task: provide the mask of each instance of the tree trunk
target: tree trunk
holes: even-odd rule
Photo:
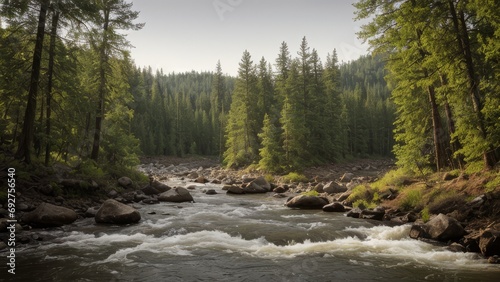
[[[467,77],[469,85],[471,98],[474,112],[476,116],[481,136],[483,139],[487,139],[487,133],[484,121],[484,117],[482,111],[483,108],[479,86],[480,84],[480,79],[475,70],[467,27],[465,20],[465,16],[463,11],[459,10],[458,14],[453,0],[449,0],[448,2],[457,40],[461,54],[466,65]],[[483,159],[486,168],[492,168],[496,162],[496,158],[493,150],[486,150],[483,154]]]
[[[27,104],[24,119],[22,132],[17,151],[15,155],[17,159],[24,160],[27,164],[31,163],[30,151],[34,134],[34,125],[36,110],[36,104],[41,64],[46,17],[47,11],[51,0],[43,0],[40,5],[40,8],[35,46],[33,55],[30,85]]]
[[[46,125],[45,132],[46,136],[45,157],[44,163],[47,167],[50,161],[51,141],[50,135],[51,131],[51,110],[52,88],[53,80],[54,64],[55,48],[58,24],[60,13],[59,11],[54,11],[51,28],[49,53],[48,72],[47,94],[46,97]]]
[[[444,107],[447,123],[448,130],[450,134],[450,140],[452,135],[456,132],[455,122],[454,120],[452,111],[447,98],[447,94],[444,94]],[[462,156],[455,156],[456,152],[462,148],[460,141],[456,138],[450,142],[451,148],[450,159],[454,160],[454,165],[458,165],[459,169],[463,169],[464,163]],[[445,75],[440,75],[441,84],[444,88],[448,85],[448,81]]]
[[[107,53],[106,51],[108,43],[108,34],[109,16],[110,12],[109,9],[104,9],[104,16],[103,35],[102,44],[100,47],[100,56],[99,79],[99,90],[98,88],[99,96],[96,112],[95,127],[93,143],[91,155],[91,160],[97,161],[99,156],[100,142],[101,138],[102,122],[104,118],[105,108],[106,77],[106,66],[108,62]]]
[[[427,90],[429,97],[429,101],[431,106],[431,110],[433,130],[433,135],[435,154],[435,158],[436,168],[438,172],[445,167],[446,163],[445,145],[446,141],[446,136],[445,132],[442,127],[438,106],[436,102],[435,91],[434,87],[428,85]]]

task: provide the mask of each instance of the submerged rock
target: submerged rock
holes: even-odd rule
[[[122,203],[112,199],[107,199],[102,205],[99,209],[95,217],[96,224],[97,223],[127,224],[134,223],[138,222],[141,218],[140,213],[134,208]]]
[[[65,207],[57,206],[47,203],[42,203],[34,210],[26,214],[22,217],[22,221],[37,227],[57,227],[73,223],[78,217],[75,211]]]

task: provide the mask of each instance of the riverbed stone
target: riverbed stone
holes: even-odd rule
[[[152,182],[152,187],[159,191],[161,193],[169,191],[171,188],[171,187],[165,184],[155,180],[155,181]]]
[[[362,210],[362,212],[360,214],[359,218],[364,219],[380,220],[379,221],[383,220],[385,214],[385,210],[376,208],[377,209],[370,209]]]
[[[443,214],[439,214],[433,218],[425,224],[414,224],[410,231],[410,237],[415,239],[422,238],[431,239],[445,242],[451,240],[455,240],[461,238],[465,233],[464,229],[459,222],[455,219],[447,216]]]
[[[347,187],[338,183],[334,181],[331,181],[329,182],[323,186],[323,191],[329,194],[342,193],[347,191]]]
[[[439,214],[439,215],[430,220],[426,225],[428,226],[428,233],[431,239],[441,241],[445,241],[457,239],[462,237],[465,232],[461,224],[455,219],[447,216],[443,214]]]
[[[190,202],[194,201],[193,197],[192,196],[187,189],[186,189],[182,187],[177,187],[162,193],[158,196],[158,200],[160,201],[169,202]]]
[[[267,192],[270,192],[272,187],[271,186],[271,185],[264,177],[260,176],[251,181],[251,183],[254,183],[263,188],[267,190]]]
[[[27,223],[36,227],[57,227],[73,223],[78,217],[75,211],[71,210],[71,209],[47,203],[42,203],[34,210],[30,212],[25,214],[22,218],[23,222]]]
[[[95,217],[96,224],[97,223],[125,224],[135,223],[140,221],[141,217],[140,213],[134,208],[122,203],[112,199],[107,199],[102,205],[99,209]]]
[[[294,197],[287,201],[285,205],[290,208],[309,209],[322,209],[325,205],[329,204],[328,200],[326,198],[314,196],[304,195],[300,195]]]
[[[343,173],[345,174],[341,177],[340,181],[344,183],[352,182],[350,181],[354,178],[354,174],[352,173],[346,172],[348,173]]]
[[[147,195],[156,195],[160,194],[160,191],[153,187],[149,185],[145,186],[145,187],[141,189],[144,194]]]
[[[322,209],[325,212],[345,212],[345,208],[341,203],[337,202],[334,202],[324,206]]]
[[[86,216],[84,217],[92,218],[90,217],[95,217],[100,207],[99,206],[95,206],[93,207],[89,207],[86,211],[84,215]]]
[[[245,193],[244,189],[238,186],[232,185],[227,189],[227,194],[245,194]]]
[[[492,229],[487,229],[481,233],[479,240],[479,247],[483,255],[489,257],[489,256],[500,255],[500,231]]]
[[[360,208],[354,208],[352,209],[345,214],[347,216],[345,217],[359,218],[362,211]]]
[[[253,181],[249,183],[247,184],[249,185],[244,186],[243,189],[245,192],[246,193],[251,194],[260,193],[264,193],[268,192],[268,190],[262,187],[255,182]]]
[[[122,176],[124,177],[120,177],[117,181],[120,186],[124,188],[131,188],[133,185],[133,181],[128,177]]]

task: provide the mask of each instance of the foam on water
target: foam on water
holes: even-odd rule
[[[390,227],[386,226],[378,226],[370,228],[363,227],[357,228],[347,228],[346,231],[361,233],[363,236],[349,236],[338,239],[319,242],[314,242],[307,240],[301,243],[290,243],[286,245],[277,245],[268,241],[263,237],[255,239],[246,239],[241,236],[233,236],[225,232],[214,230],[206,230],[195,232],[158,237],[138,233],[129,235],[119,234],[104,234],[100,236],[78,232],[72,232],[69,236],[62,238],[63,242],[59,245],[51,245],[54,249],[66,246],[84,249],[92,249],[99,248],[102,252],[104,246],[122,243],[126,246],[109,250],[110,254],[106,259],[94,262],[98,264],[112,262],[135,262],[128,255],[138,252],[148,252],[173,256],[193,256],[199,252],[210,251],[223,252],[268,259],[291,258],[304,255],[341,256],[375,259],[382,258],[396,259],[393,264],[412,262],[418,265],[433,265],[437,267],[469,269],[487,268],[488,264],[483,260],[478,260],[478,255],[471,253],[457,253],[451,252],[442,247],[437,247],[421,241],[411,239],[407,237],[409,226]]]

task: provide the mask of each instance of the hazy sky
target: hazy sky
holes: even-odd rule
[[[353,0],[174,0],[134,0],[133,9],[140,12],[138,22],[146,22],[143,30],[131,32],[127,38],[136,47],[130,50],[137,66],[150,66],[154,69],[163,69],[164,73],[192,71],[214,71],[217,61],[220,60],[223,72],[235,76],[244,50],[248,50],[252,56],[254,63],[258,63],[262,56],[274,65],[282,41],[287,42],[291,55],[296,56],[302,37],[306,36],[309,46],[317,50],[323,63],[326,59],[326,55],[336,47],[340,62],[352,60],[366,53],[366,48],[356,37],[355,32],[359,30],[360,23],[353,20]]]

